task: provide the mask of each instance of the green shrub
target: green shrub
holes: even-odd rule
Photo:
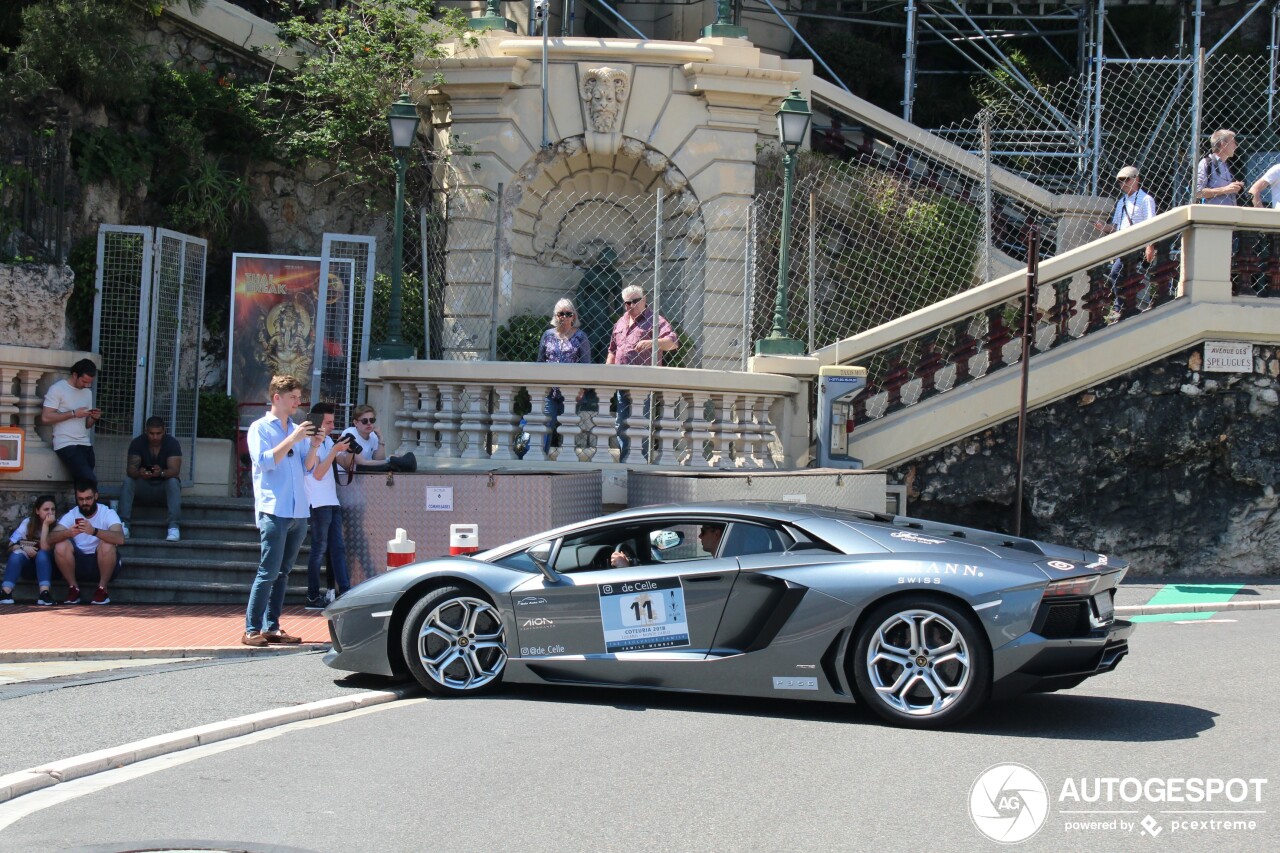
[[[225,393],[214,391],[201,391],[199,399],[199,407],[197,427],[197,438],[235,439],[238,422],[237,400]]]

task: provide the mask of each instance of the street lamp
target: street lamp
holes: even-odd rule
[[[783,101],[777,114],[779,136],[784,152],[784,195],[780,238],[778,280],[772,329],[768,337],[755,342],[756,355],[802,355],[805,351],[804,343],[788,335],[788,307],[789,245],[791,234],[791,214],[795,156],[796,151],[806,138],[811,115],[807,102],[794,87],[789,96]]]
[[[408,93],[403,93],[397,101],[391,105],[387,116],[396,158],[396,194],[394,216],[394,233],[392,250],[391,295],[386,339],[372,347],[371,360],[409,359],[415,357],[415,348],[402,341],[402,290],[404,189],[407,167],[407,155],[413,146],[419,119],[417,110]]]

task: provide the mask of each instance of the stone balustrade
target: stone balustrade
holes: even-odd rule
[[[394,453],[415,453],[421,467],[601,466],[613,464],[634,468],[753,469],[792,468],[807,447],[807,396],[803,380],[785,376],[662,367],[437,361],[382,361],[362,363],[361,375],[367,383],[369,400],[389,423],[382,435]],[[543,450],[549,423],[543,409],[548,393],[557,388],[565,396],[565,411],[558,419],[558,440]],[[622,434],[630,443],[628,455],[621,456],[611,403],[619,391],[630,396],[631,410]],[[528,438],[527,450],[522,440],[520,423],[522,411]]]

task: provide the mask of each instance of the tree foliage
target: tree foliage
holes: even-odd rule
[[[434,0],[367,0],[295,16],[279,24],[284,47],[299,60],[295,72],[277,68],[268,82],[246,88],[261,116],[263,132],[287,162],[327,161],[334,167],[333,176],[351,183],[383,184],[392,167],[390,137],[386,116],[389,106],[421,76],[420,65],[444,58],[441,42],[453,39],[475,40],[462,13],[449,9],[433,20]]]

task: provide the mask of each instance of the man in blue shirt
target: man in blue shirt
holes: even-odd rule
[[[301,639],[284,632],[279,623],[287,586],[287,577],[307,533],[310,510],[305,488],[304,449],[296,446],[314,435],[315,428],[308,420],[296,425],[291,420],[302,400],[302,382],[290,375],[276,375],[270,382],[271,405],[267,414],[252,423],[248,430],[247,441],[251,459],[256,523],[260,533],[261,556],[259,567],[251,588],[246,616],[246,630],[241,642],[245,645],[259,647],[271,644],[298,644]]]

